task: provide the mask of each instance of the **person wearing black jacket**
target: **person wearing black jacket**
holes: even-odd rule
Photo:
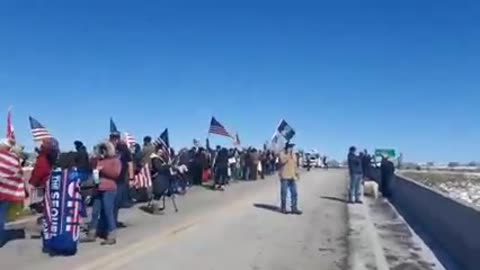
[[[350,178],[349,192],[348,197],[348,202],[351,203],[355,202],[360,204],[362,203],[361,198],[361,188],[363,175],[362,164],[361,158],[356,154],[356,147],[352,146],[349,150],[348,159],[348,166]]]
[[[229,163],[228,165],[229,154],[227,149],[225,148],[221,148],[217,153],[215,158],[214,165],[214,170],[215,182],[213,186],[213,189],[224,190],[224,186],[226,183],[228,176],[228,169]]]
[[[362,167],[364,178],[371,178],[371,157],[368,153],[367,150],[364,150],[364,152],[360,154],[361,161],[362,163]]]
[[[189,171],[191,172],[192,178],[192,184],[195,185],[200,185],[202,184],[203,176],[203,171],[207,168],[208,164],[206,156],[205,149],[203,148],[199,148],[197,152],[192,151],[193,157]]]
[[[393,163],[386,156],[382,159],[380,171],[381,171],[381,177],[380,190],[385,198],[390,198],[392,193],[391,185],[393,180],[395,171],[395,167]]]
[[[92,171],[88,153],[86,148],[82,142],[80,141],[75,141],[74,143],[76,151],[75,158],[75,165],[78,171],[83,173],[90,174],[91,174]]]
[[[159,208],[156,201],[160,200],[171,187],[172,183],[171,166],[167,157],[164,151],[158,145],[156,148],[156,153],[151,154],[152,170],[153,197],[149,204],[149,208],[150,208],[153,214],[160,214],[163,209]]]

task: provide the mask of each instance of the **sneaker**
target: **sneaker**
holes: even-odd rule
[[[292,210],[291,214],[298,215],[302,215],[303,213],[303,212],[297,209],[293,209],[295,210]]]
[[[91,243],[96,242],[97,234],[96,230],[89,230],[85,238],[80,239],[79,242],[82,243]]]
[[[287,210],[285,209],[287,208],[282,207],[280,211],[282,214],[288,214]]]
[[[363,201],[359,200],[356,200],[355,203],[358,204],[363,204]]]
[[[112,237],[107,237],[107,239],[101,242],[101,245],[104,246],[115,245],[116,243],[116,239]]]
[[[163,209],[161,209],[157,207],[153,207],[152,209],[151,207],[151,213],[154,215],[162,215],[163,213]]]
[[[103,246],[108,245],[115,245],[116,243],[116,231],[113,231],[109,233],[104,241],[101,242],[102,247]]]
[[[122,222],[117,222],[116,227],[120,229],[124,229],[128,227]]]

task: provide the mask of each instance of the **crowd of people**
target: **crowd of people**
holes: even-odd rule
[[[137,143],[130,144],[122,139],[119,133],[113,132],[108,140],[95,145],[90,153],[81,141],[74,141],[75,152],[60,152],[58,141],[53,138],[45,138],[36,150],[36,158],[28,184],[39,190],[45,190],[55,169],[74,170],[79,179],[83,205],[80,213],[88,222],[85,227],[86,235],[79,242],[96,242],[98,238],[103,238],[102,245],[116,245],[117,228],[127,227],[119,219],[119,209],[132,207],[137,203],[145,203],[150,214],[161,214],[165,207],[165,197],[186,194],[189,187],[193,185],[201,185],[213,179],[211,189],[222,191],[232,181],[255,181],[280,170],[281,188],[281,212],[286,213],[287,192],[291,192],[291,214],[302,214],[297,205],[297,196],[296,182],[299,178],[298,169],[300,165],[299,155],[293,152],[293,144],[287,143],[283,152],[275,152],[266,148],[259,150],[252,147],[244,149],[219,147],[211,149],[208,142],[205,148],[199,146],[181,149],[178,153],[168,145],[154,141],[148,136],[144,137],[142,146]],[[0,227],[0,247],[5,243],[4,227],[6,213],[10,203],[21,201],[29,193],[24,187],[22,178],[4,177],[8,175],[20,175],[26,159],[21,150],[9,139],[0,140],[0,158],[7,167],[0,166]],[[356,147],[351,146],[347,157],[350,176],[348,199],[350,203],[362,203],[361,186],[364,180],[372,179],[379,180],[380,189],[385,197],[390,197],[392,192],[391,185],[395,169],[393,163],[384,156],[379,170],[373,170],[372,157],[365,151],[358,154]],[[31,207],[42,213],[43,201],[34,203]],[[17,189],[6,189],[6,185],[17,186]],[[91,206],[90,216],[86,213],[87,206]],[[158,204],[163,198],[163,205]],[[377,178],[377,171],[381,172]]]
[[[35,188],[41,190],[46,188],[52,172],[56,169],[67,170],[74,169],[80,179],[80,187],[84,206],[80,211],[85,220],[89,220],[85,227],[86,236],[81,238],[80,242],[93,242],[102,237],[101,245],[115,245],[118,228],[126,227],[119,217],[119,209],[132,207],[137,203],[145,203],[149,212],[153,214],[159,214],[164,210],[165,202],[161,207],[159,201],[167,196],[185,195],[191,185],[200,185],[212,180],[212,189],[222,191],[232,181],[255,181],[273,173],[279,169],[281,159],[280,155],[266,148],[259,150],[252,147],[244,149],[218,146],[214,149],[207,147],[184,148],[177,152],[172,148],[156,141],[147,135],[143,140],[143,145],[135,144],[128,145],[121,137],[119,133],[111,133],[108,140],[95,145],[90,153],[81,141],[74,141],[75,151],[61,153],[58,141],[52,138],[44,139],[36,151],[36,158],[29,182]],[[0,199],[0,218],[2,231],[8,205],[7,200]],[[6,139],[2,144],[1,151],[12,151],[14,146]],[[31,206],[41,213],[44,201],[41,201]],[[18,152],[19,164],[25,161]],[[287,177],[292,178],[298,174],[294,171]],[[87,213],[87,205],[92,207],[88,217]],[[292,185],[285,184],[285,192],[288,187],[292,190]],[[284,191],[284,187],[282,183],[282,199]],[[295,162],[298,167],[298,161],[296,157]]]

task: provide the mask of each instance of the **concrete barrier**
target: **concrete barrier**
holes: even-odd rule
[[[439,254],[436,254],[443,263],[452,265],[452,267],[445,266],[447,269],[454,268],[469,270],[476,270],[480,269],[480,209],[462,202],[458,201],[436,191],[415,181],[402,176],[397,176],[393,184],[393,193],[391,202],[414,229],[419,230],[419,234],[427,238],[425,242],[435,246],[431,248]]]

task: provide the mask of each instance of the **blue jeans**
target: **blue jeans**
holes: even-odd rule
[[[6,241],[7,241],[7,237],[6,232],[4,227],[5,227],[6,220],[9,206],[10,203],[7,201],[0,201],[0,246],[1,248]]]
[[[284,209],[286,208],[287,193],[288,189],[290,191],[291,201],[291,206],[292,210],[297,210],[297,205],[298,195],[297,190],[296,181],[292,179],[281,179],[281,208]]]
[[[348,199],[351,201],[357,201],[361,200],[361,185],[363,176],[360,174],[352,174],[350,178],[349,195]]]
[[[128,195],[128,190],[129,188],[127,182],[126,182],[122,180],[119,182],[117,182],[117,189],[115,201],[114,206],[114,216],[116,221],[118,222],[118,217],[119,211],[121,208],[125,208],[125,207],[129,200]]]
[[[98,192],[93,198],[92,216],[91,225],[91,230],[97,230],[98,228],[100,218],[102,218],[105,223],[106,229],[108,233],[112,232],[116,230],[116,222],[114,214],[116,194],[116,191],[105,191],[103,192]]]

